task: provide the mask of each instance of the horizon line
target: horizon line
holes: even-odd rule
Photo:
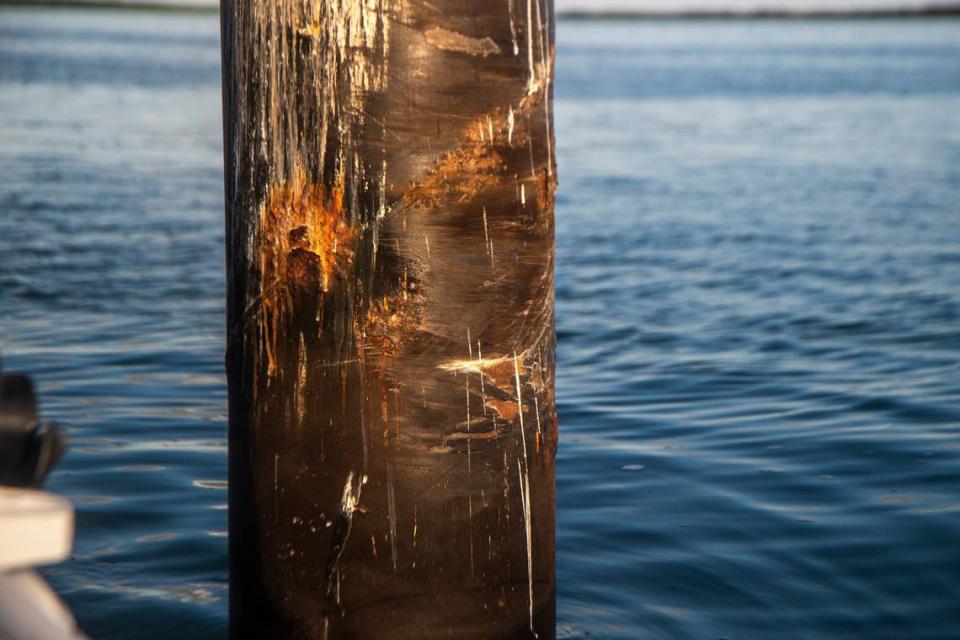
[[[559,20],[583,21],[682,20],[792,19],[797,20],[887,18],[960,17],[960,2],[951,4],[937,5],[909,6],[897,8],[855,9],[738,9],[717,10],[711,9],[665,10],[640,9],[636,10],[588,10],[578,9],[557,11],[556,15]],[[0,0],[0,6],[141,10],[201,13],[214,13],[219,11],[219,3],[164,2],[159,0]]]

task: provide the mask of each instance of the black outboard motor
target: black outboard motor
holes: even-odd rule
[[[51,424],[41,426],[38,421],[37,405],[30,378],[21,374],[5,374],[0,370],[0,638],[7,640],[85,640],[71,613],[33,567],[61,561],[67,558],[72,545],[74,525],[73,510],[68,500],[38,489],[65,450],[65,437],[61,429]]]
[[[37,405],[30,377],[15,373],[4,373],[0,369],[0,486],[39,488],[65,450],[66,440],[62,430],[52,423],[41,426],[38,421]]]

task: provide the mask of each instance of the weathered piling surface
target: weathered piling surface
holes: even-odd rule
[[[554,462],[558,432],[554,398],[553,225],[555,178],[552,132],[553,25],[551,0],[222,0],[228,271],[228,372],[230,395],[231,634],[237,638],[552,638],[554,634]]]

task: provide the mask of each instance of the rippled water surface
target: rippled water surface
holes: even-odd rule
[[[562,638],[956,638],[960,624],[960,21],[560,23],[556,112],[561,183],[558,212],[559,454],[558,574]],[[2,9],[0,15],[0,337],[6,367],[31,371],[39,381],[45,414],[69,428],[73,447],[49,485],[77,502],[78,534],[73,559],[45,572],[93,638],[217,638],[226,634],[226,430],[223,352],[223,252],[217,23],[214,16],[128,12]]]

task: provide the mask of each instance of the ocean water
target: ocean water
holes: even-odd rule
[[[957,638],[960,628],[960,20],[560,23],[556,111],[560,181],[557,220],[558,395],[562,433],[558,464],[558,595],[560,636],[569,639]],[[93,639],[218,638],[226,633],[226,424],[218,29],[215,16],[130,11],[7,9],[0,10],[0,341],[5,366],[37,377],[45,415],[68,428],[73,446],[48,484],[77,503],[77,539],[72,559],[44,571]]]

